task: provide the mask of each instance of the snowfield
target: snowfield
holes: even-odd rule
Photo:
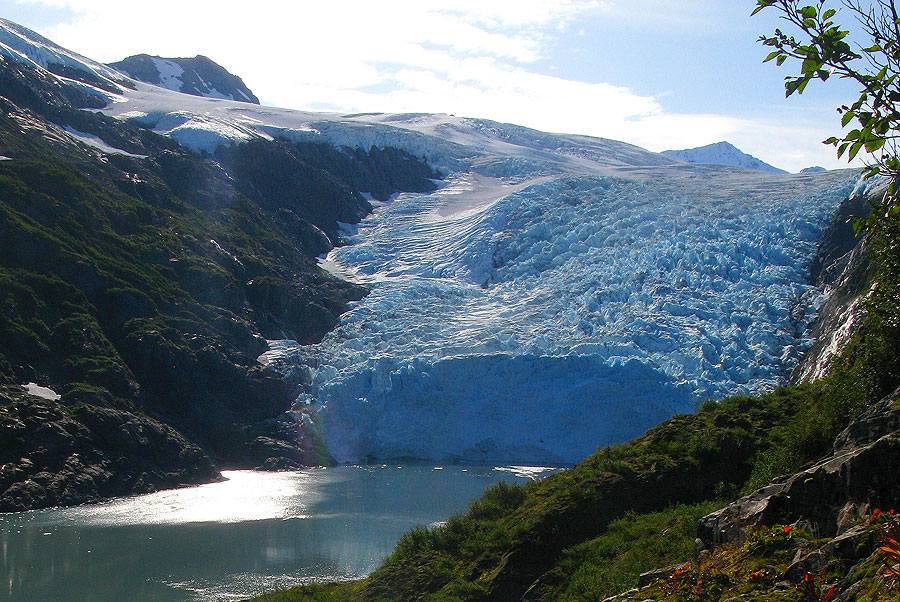
[[[442,188],[433,194],[402,194],[382,205],[348,235],[351,245],[333,250],[320,264],[332,273],[367,284],[372,292],[342,317],[339,326],[318,345],[303,347],[277,340],[259,360],[296,380],[301,392],[288,418],[313,424],[338,462],[401,458],[531,463],[573,463],[603,445],[627,440],[675,413],[691,411],[705,399],[770,389],[784,380],[810,343],[806,337],[822,295],[807,283],[807,267],[838,204],[857,187],[858,171],[781,175],[726,166],[690,165],[618,141],[545,133],[513,125],[445,115],[367,113],[348,115],[302,112],[192,96],[133,81],[134,90],[110,80],[96,95],[113,100],[102,112],[157,131],[200,153],[259,137],[317,141],[360,148],[394,146],[421,157],[446,175]],[[62,64],[102,79],[121,76],[0,19],[0,56],[41,65]],[[60,77],[70,85],[91,86]]]

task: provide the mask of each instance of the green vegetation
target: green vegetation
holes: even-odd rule
[[[884,545],[886,535],[897,532],[898,524],[896,517],[876,511],[859,521],[852,531],[857,550],[850,552],[834,548],[831,538],[818,538],[815,534],[793,526],[778,525],[749,530],[745,542],[720,547],[712,554],[703,557],[640,590],[639,594],[623,596],[622,600],[663,600],[671,602],[699,602],[735,599],[751,601],[828,602],[835,598],[836,591],[853,591],[849,599],[859,602],[895,602],[900,600],[900,592],[892,574],[892,556],[873,553],[878,545]],[[791,562],[797,555],[810,552],[817,554],[823,568],[810,572],[808,568]],[[785,572],[791,573],[792,579],[785,579]]]
[[[791,58],[800,62],[800,74],[785,79],[786,96],[803,92],[809,82],[837,76],[857,83],[860,89],[857,101],[839,108],[842,126],[857,125],[840,137],[831,137],[824,143],[836,146],[839,158],[846,153],[851,160],[863,150],[869,156],[865,177],[881,176],[886,179],[886,188],[879,199],[871,200],[872,210],[867,218],[857,220],[855,227],[868,233],[871,256],[877,272],[868,307],[870,315],[860,336],[866,341],[847,354],[843,374],[838,376],[846,386],[866,389],[867,398],[889,389],[892,383],[900,382],[900,228],[900,158],[897,145],[900,138],[900,43],[900,20],[893,0],[876,0],[866,4],[847,0],[832,6],[824,0],[809,5],[799,0],[758,0],[753,15],[765,9],[776,9],[788,24],[802,35],[798,38],[780,29],[759,39],[763,45],[774,48],[765,61],[775,60],[779,67]],[[838,22],[839,16],[855,20],[858,39],[853,40],[848,25]]]
[[[222,467],[255,467],[273,457],[281,466],[324,462],[309,435],[273,420],[289,407],[293,395],[281,377],[260,367],[255,360],[266,349],[265,338],[289,337],[305,343],[320,340],[351,301],[362,299],[365,289],[334,278],[319,268],[315,257],[341,242],[336,222],[356,222],[372,208],[357,190],[367,190],[384,197],[398,190],[432,190],[437,173],[416,158],[395,149],[352,150],[320,145],[261,140],[221,151],[216,158],[202,157],[155,133],[81,108],[96,108],[96,99],[43,73],[0,58],[0,152],[13,160],[0,162],[0,383],[11,387],[0,394],[0,406],[29,403],[18,385],[34,380],[61,394],[60,407],[39,407],[70,436],[53,439],[60,448],[41,451],[39,442],[0,439],[0,463],[12,466],[0,476],[0,511],[30,503],[23,492],[11,507],[5,495],[40,470],[56,475],[73,451],[73,437],[82,456],[91,448],[86,432],[64,418],[83,419],[70,409],[83,406],[133,414],[174,428],[178,436],[160,427],[172,441],[197,444]],[[58,129],[67,125],[141,157],[101,153],[76,142]],[[210,478],[209,458],[200,458],[203,469],[191,477],[161,475],[157,488]],[[138,477],[143,459],[109,448],[108,456],[129,460]],[[66,503],[96,499],[98,495],[131,493],[128,489],[88,491],[84,499],[66,498]],[[59,503],[57,493],[31,496],[36,506]],[[173,449],[172,461],[201,455]]]
[[[643,514],[628,513],[622,518],[612,522],[603,535],[566,550],[553,568],[541,578],[539,591],[546,594],[531,596],[535,600],[557,600],[561,602],[601,599],[613,592],[625,591],[637,585],[639,574],[664,566],[684,561],[692,557],[697,521],[702,517],[720,508],[724,503],[720,501],[709,501],[688,506],[677,505],[658,512]]]
[[[894,0],[877,0],[867,3],[849,0],[833,4],[822,0],[810,5],[804,0],[757,0],[757,6],[752,14],[774,7],[786,22],[803,35],[799,39],[779,29],[771,37],[761,36],[760,42],[773,49],[765,61],[775,60],[780,67],[789,59],[800,61],[800,74],[785,79],[786,96],[803,92],[812,80],[827,81],[832,75],[851,80],[860,86],[859,97],[854,103],[840,107],[841,125],[845,127],[854,122],[858,126],[839,137],[831,137],[824,143],[836,146],[839,158],[846,153],[851,161],[862,149],[872,157],[866,171],[866,177],[882,175],[889,179],[889,188],[870,217],[860,224],[877,233],[883,222],[900,220],[900,191],[896,187],[900,173],[900,161],[897,144],[900,133],[900,111],[897,107],[900,91],[900,21]],[[835,19],[848,16],[855,20],[860,39],[852,40],[849,26],[840,23]]]

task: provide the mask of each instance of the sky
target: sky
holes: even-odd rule
[[[590,135],[626,141],[654,151],[689,148],[725,140],[775,166],[794,172],[814,164],[830,168],[847,167],[822,140],[841,131],[837,106],[854,101],[859,92],[848,82],[832,79],[826,84],[809,86],[803,96],[784,97],[783,79],[797,70],[797,65],[761,64],[768,51],[756,39],[783,25],[772,8],[750,18],[756,0],[395,0],[370,1],[182,0],[0,0],[0,15],[32,29],[63,46],[95,60],[109,63],[140,52],[172,58],[204,54],[239,76],[265,105],[300,109],[347,112],[438,112],[510,122],[547,131]]]

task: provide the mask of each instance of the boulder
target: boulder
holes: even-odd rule
[[[711,549],[722,543],[742,540],[749,528],[777,524],[794,524],[803,519],[822,536],[833,537],[848,526],[848,507],[861,506],[891,508],[900,497],[900,482],[895,478],[900,472],[900,432],[897,428],[900,412],[895,406],[900,394],[899,389],[871,408],[845,429],[836,439],[833,454],[798,474],[780,478],[768,485],[703,518],[698,525],[698,536],[704,546]]]

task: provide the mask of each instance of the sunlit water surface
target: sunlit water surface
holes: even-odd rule
[[[0,515],[0,553],[3,567],[0,598],[13,602],[200,601],[236,600],[274,588],[310,582],[350,579],[369,574],[390,552],[399,537],[413,526],[434,524],[461,510],[487,486],[500,480],[520,483],[547,475],[555,469],[527,467],[350,466],[279,473],[229,471],[224,482],[77,507]]]

